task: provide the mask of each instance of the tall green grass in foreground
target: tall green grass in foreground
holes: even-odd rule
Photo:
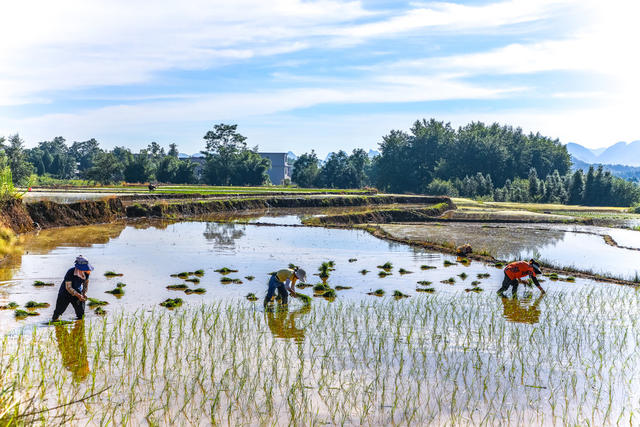
[[[313,305],[312,309],[296,318],[296,327],[305,331],[296,341],[273,337],[273,325],[266,314],[250,304],[215,304],[174,310],[139,311],[90,322],[74,339],[65,338],[73,326],[15,336],[5,336],[0,344],[0,367],[7,401],[35,401],[28,409],[17,407],[5,414],[1,424],[17,414],[33,413],[17,421],[50,423],[64,421],[79,424],[200,424],[355,424],[540,425],[545,424],[602,425],[612,424],[637,425],[640,393],[640,295],[629,288],[608,287],[545,296],[539,307],[542,313],[537,325],[510,323],[504,319],[502,301],[493,295],[427,295],[401,301],[383,300]]]

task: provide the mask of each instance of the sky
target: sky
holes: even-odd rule
[[[136,151],[154,141],[164,146],[175,142],[181,152],[192,154],[204,149],[203,135],[217,123],[236,124],[250,146],[258,146],[261,151],[292,151],[299,154],[315,149],[321,156],[336,150],[376,149],[383,136],[393,129],[408,130],[416,119],[435,118],[457,127],[473,121],[496,122],[593,148],[640,139],[640,123],[636,110],[640,92],[640,58],[638,54],[640,3],[636,0],[532,0],[424,2],[417,1],[265,0],[154,0],[26,0],[0,2],[0,135],[20,134],[28,147],[60,135],[70,142],[96,138],[105,149],[120,145]]]

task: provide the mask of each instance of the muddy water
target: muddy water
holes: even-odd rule
[[[95,267],[90,283],[89,296],[108,301],[107,312],[120,309],[131,310],[155,307],[165,299],[180,297],[190,305],[222,299],[241,299],[250,292],[261,298],[265,296],[268,273],[294,263],[307,270],[310,284],[321,281],[314,274],[323,261],[334,260],[336,266],[329,279],[330,286],[348,286],[353,288],[338,291],[339,300],[376,299],[366,293],[378,289],[385,290],[388,299],[395,289],[414,297],[423,295],[416,291],[418,281],[431,281],[438,294],[464,293],[479,273],[488,273],[491,277],[480,280],[485,292],[494,292],[500,285],[503,275],[502,270],[479,263],[444,266],[444,260],[456,262],[455,258],[377,239],[364,231],[212,222],[143,222],[131,224],[119,223],[48,230],[29,236],[25,243],[25,254],[3,264],[0,270],[0,306],[12,301],[22,305],[31,300],[50,303],[51,307],[39,310],[41,316],[15,322],[11,310],[0,310],[0,322],[2,330],[9,330],[17,325],[34,324],[50,318],[62,278],[77,254],[84,254]],[[207,293],[186,295],[181,291],[166,290],[167,285],[185,283],[170,274],[203,269],[205,273],[199,284],[186,283],[192,288],[205,288]],[[227,276],[242,280],[243,284],[220,284],[221,275],[213,271],[222,267],[240,270]],[[556,282],[547,284],[551,291],[574,289],[594,284],[585,282],[574,284]],[[126,283],[125,295],[119,299],[104,292],[115,288],[118,282]],[[389,261],[394,265],[391,274],[381,279],[377,266]],[[35,288],[32,283],[36,280],[56,283],[53,287]],[[275,217],[283,223],[295,222],[298,216]],[[105,278],[104,273],[110,270],[121,273],[123,277]],[[440,283],[450,278],[455,279],[454,285]],[[73,314],[70,306],[64,317],[71,318]],[[422,271],[423,264],[438,267]],[[413,273],[399,274],[400,267]],[[321,298],[315,298],[318,303],[328,303]],[[301,292],[311,295],[309,287]],[[366,275],[360,274],[363,269],[370,270]],[[260,222],[272,220],[267,215]],[[255,276],[254,280],[248,280],[245,276]],[[89,310],[88,317],[96,316]]]
[[[640,248],[640,232],[632,230],[614,229],[600,227],[544,224],[513,224],[471,223],[442,223],[440,224],[395,224],[383,225],[383,229],[395,236],[411,240],[426,241],[441,243],[445,242],[460,245],[468,243],[477,251],[483,250],[487,251],[497,258],[509,260],[536,257],[552,265],[573,267],[583,270],[612,275],[632,280],[640,269],[640,253],[636,250],[614,247],[607,244],[604,239],[605,234],[610,235],[619,245],[634,248]]]

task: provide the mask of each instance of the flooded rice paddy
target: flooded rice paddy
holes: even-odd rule
[[[392,235],[405,239],[460,245],[468,243],[476,250],[485,250],[497,258],[508,260],[535,258],[540,259],[549,264],[561,267],[571,267],[581,270],[633,280],[640,272],[640,265],[637,261],[640,257],[640,231],[592,226],[551,224],[509,224],[487,223],[435,223],[433,224],[386,224],[381,227]],[[604,235],[611,236],[618,245],[626,248],[612,246],[606,243]]]
[[[495,296],[504,275],[499,268],[379,240],[363,231],[204,221],[200,222],[140,222],[46,230],[27,238],[24,256],[10,260],[1,272],[0,306],[13,300],[22,306],[29,300],[51,303],[51,308],[38,309],[40,316],[16,321],[11,310],[0,310],[2,387],[13,377],[12,396],[28,406],[26,421],[76,424],[290,424],[575,425],[637,424],[640,407],[640,320],[640,293],[633,288],[582,280],[571,282],[545,280],[542,285],[549,292],[543,296],[522,287],[515,299]],[[331,287],[344,286],[333,302],[317,296],[309,307],[294,299],[287,310],[263,310],[268,273],[294,263],[308,270],[310,283],[321,282],[315,274],[322,262],[331,260],[336,264],[327,282]],[[88,295],[109,302],[102,317],[89,310],[86,321],[54,327],[38,326],[50,317],[61,278],[79,252],[95,265]],[[197,285],[170,275],[204,269]],[[185,283],[191,288],[205,288],[206,294],[188,294],[165,287]],[[170,310],[158,305],[169,298],[182,298],[183,306]],[[263,218],[258,222],[295,223],[300,217],[295,214],[277,219]],[[104,293],[119,282],[126,283],[122,298]],[[377,275],[386,261],[394,266],[386,277]],[[221,284],[222,276],[242,280],[242,284]],[[224,266],[239,271],[225,275],[213,271]],[[56,283],[53,287],[33,287],[35,280]],[[465,292],[476,281],[483,292]],[[111,278],[103,276],[109,269],[123,275]],[[379,288],[386,292],[382,297],[367,295]],[[252,292],[260,299],[250,303],[244,297]],[[397,290],[411,297],[398,299],[391,296]],[[313,296],[312,287],[300,291]]]

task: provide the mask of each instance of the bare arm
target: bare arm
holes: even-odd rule
[[[542,292],[540,293],[546,293],[546,292],[541,286],[539,282],[535,276],[531,276],[532,280],[537,288]]]
[[[297,280],[297,277],[294,276],[292,279],[287,279],[285,282],[285,288],[291,293],[295,295],[295,284]]]
[[[83,295],[79,293],[74,289],[72,287],[72,282],[70,281],[66,281],[65,284],[65,288],[69,294],[70,294],[76,297],[82,301],[86,301],[86,296]]]
[[[86,297],[86,295],[88,291],[89,283],[89,279],[87,276],[87,279],[85,279],[83,287],[82,295]]]

